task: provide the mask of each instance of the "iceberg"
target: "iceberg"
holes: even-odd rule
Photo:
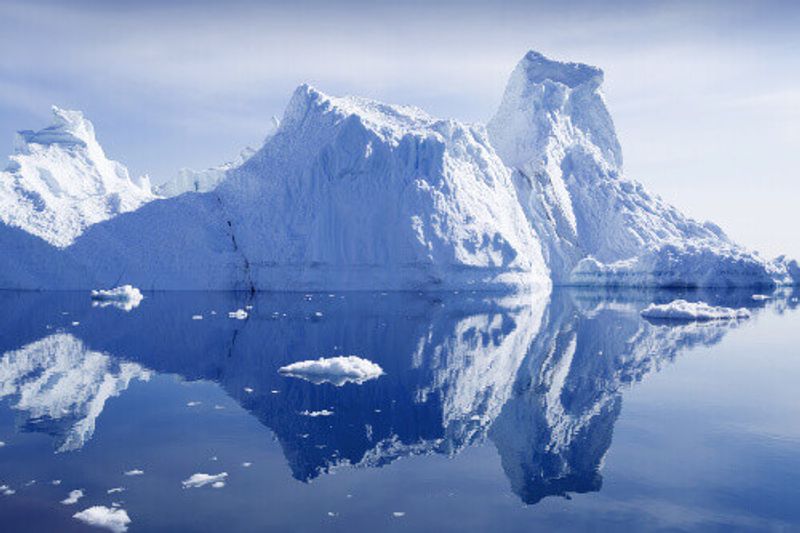
[[[53,106],[53,124],[39,131],[24,130],[17,133],[13,154],[6,169],[0,173],[0,222],[23,230],[59,248],[66,248],[89,226],[135,209],[155,198],[147,175],[134,180],[123,165],[107,158],[96,138],[93,125],[81,112],[68,110]]]
[[[745,308],[740,308],[736,309],[727,307],[711,306],[704,302],[689,302],[682,299],[678,299],[666,304],[651,304],[641,311],[642,316],[649,319],[656,319],[686,321],[727,320],[740,319],[745,319],[751,316],[750,311]]]
[[[74,518],[89,525],[106,529],[116,533],[122,533],[126,532],[131,521],[126,511],[120,508],[100,506],[93,506],[73,515]]]
[[[303,379],[316,384],[330,383],[336,386],[341,386],[347,383],[361,384],[365,382],[379,377],[384,374],[383,369],[378,365],[366,359],[351,355],[302,361],[281,367],[278,372],[284,375]],[[312,414],[308,416],[318,416]]]
[[[694,221],[623,174],[622,151],[601,90],[604,75],[601,69],[584,64],[554,61],[532,50],[526,54],[512,73],[499,108],[487,127],[491,142],[504,162],[513,172],[513,182],[530,224],[543,243],[543,251],[555,283],[565,285],[601,285],[665,287],[699,287],[773,286],[799,283],[797,262],[779,258],[771,262],[735,244],[714,223]]]
[[[103,307],[111,305],[126,311],[129,311],[138,306],[144,298],[139,289],[129,285],[124,285],[115,288],[106,290],[100,289],[91,291],[91,297],[93,301],[93,305]]]
[[[56,124],[38,132],[22,132],[12,163],[0,179],[0,287],[22,289],[81,289],[115,285],[121,278],[152,290],[336,291],[347,290],[485,290],[509,292],[548,290],[552,285],[662,287],[749,287],[766,289],[800,283],[800,264],[781,256],[771,261],[735,243],[715,223],[695,221],[624,175],[621,147],[602,92],[603,72],[594,66],[552,60],[531,50],[512,72],[498,110],[486,126],[436,118],[417,108],[349,96],[333,97],[305,84],[296,89],[284,113],[258,150],[247,149],[236,161],[201,172],[187,171],[152,192],[148,179],[132,180],[123,166],[105,158],[90,123],[78,112],[55,109]]]
[[[228,475],[225,471],[219,474],[213,475],[202,473],[195,473],[186,480],[182,481],[182,485],[184,489],[189,488],[199,488],[209,484],[214,488],[220,488],[224,487],[226,479]]]

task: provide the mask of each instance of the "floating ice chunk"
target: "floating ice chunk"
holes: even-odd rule
[[[761,294],[755,294],[753,295],[752,296],[752,300],[757,301],[762,301],[767,300],[771,298],[769,295]]]
[[[124,487],[116,487],[107,490],[107,494],[121,493],[122,492],[126,490]]]
[[[51,483],[52,485],[57,486],[61,484],[63,482],[59,479],[54,479],[56,480],[52,480]]]
[[[241,467],[248,468],[252,466],[252,462],[243,462]]]
[[[330,383],[336,386],[341,386],[349,382],[361,384],[369,380],[377,378],[384,374],[383,369],[378,365],[366,359],[350,355],[352,356],[339,356],[314,360],[301,361],[280,368],[279,373],[289,376],[304,379],[315,384]]]
[[[250,387],[244,387],[243,391],[249,394],[252,394],[254,391],[254,389]]]
[[[392,513],[393,517],[399,518],[405,516],[406,513],[401,511],[396,511]]]
[[[203,402],[197,401],[191,401],[187,402],[187,404],[188,407],[194,407],[199,405]]]
[[[78,502],[84,495],[84,490],[78,489],[70,492],[67,498],[61,501],[62,504],[67,505],[72,505]]]
[[[125,285],[107,290],[91,290],[91,297],[93,301],[93,305],[103,307],[110,305],[123,310],[127,312],[137,307],[143,299],[143,296],[139,290],[131,285]]]
[[[182,485],[184,489],[191,488],[199,488],[210,484],[214,488],[222,488],[228,475],[225,471],[224,472],[214,475],[203,473],[195,473],[186,480],[182,481]]]
[[[240,320],[243,320],[248,318],[248,312],[243,309],[237,309],[239,310],[233,311],[228,313],[228,317]]]
[[[138,469],[134,469],[124,472],[125,477],[126,476],[136,476],[143,475],[145,471]]]
[[[71,325],[74,326],[79,326],[80,324],[80,322],[78,321],[75,321],[71,322]]]
[[[122,533],[126,532],[131,521],[126,511],[120,508],[111,508],[103,506],[93,506],[73,515],[74,518],[90,525],[107,529],[115,533]]]
[[[331,416],[335,412],[325,409],[317,411],[310,411],[306,410],[299,413],[303,416],[314,417],[324,417]]]
[[[641,311],[641,315],[646,318],[687,321],[725,320],[750,318],[750,311],[744,308],[735,309],[731,308],[711,306],[704,302],[690,302],[681,299],[665,304],[652,304]]]
[[[203,315],[193,315],[192,318],[192,320],[203,320]]]

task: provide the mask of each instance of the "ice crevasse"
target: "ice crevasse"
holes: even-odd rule
[[[89,288],[128,283],[143,289],[344,290],[348,289],[445,290],[524,290],[557,284],[651,286],[740,286],[769,287],[800,282],[798,263],[782,258],[770,261],[732,242],[717,225],[694,221],[624,176],[621,149],[601,91],[603,71],[588,65],[555,61],[529,51],[513,71],[496,114],[486,126],[436,118],[416,108],[386,104],[357,97],[333,97],[304,84],[295,91],[280,122],[276,120],[261,148],[245,151],[237,161],[202,172],[184,170],[178,178],[153,191],[145,180],[132,180],[123,166],[105,159],[90,123],[77,112],[57,111],[57,124],[41,131],[20,134],[23,141],[7,171],[0,175],[0,245],[6,252],[0,259],[0,286],[8,288]]]

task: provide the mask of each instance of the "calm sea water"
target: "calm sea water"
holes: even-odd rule
[[[72,517],[91,506],[125,509],[130,519],[129,531],[449,531],[800,530],[800,320],[796,293],[757,301],[748,293],[687,294],[556,290],[552,295],[499,298],[478,294],[317,293],[309,294],[154,293],[129,312],[113,307],[94,307],[85,293],[0,293],[0,485],[0,531],[102,531]],[[386,375],[361,384],[316,384],[277,373],[279,367],[300,360],[351,354],[379,363]],[[678,297],[752,308],[753,318],[735,323],[650,323],[638,314],[646,304]],[[183,487],[192,474],[224,474],[224,486]],[[248,320],[228,319],[228,311],[252,306]],[[73,504],[60,503],[78,488],[85,494]]]

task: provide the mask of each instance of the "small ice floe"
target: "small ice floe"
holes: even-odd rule
[[[322,312],[320,311],[316,311],[311,315],[311,319],[314,320],[321,320],[323,317],[324,316]]]
[[[396,511],[392,513],[393,517],[398,518],[405,516],[406,513],[402,511]]]
[[[228,317],[231,318],[240,320],[244,320],[248,318],[248,312],[243,309],[236,309],[238,310],[234,311],[228,313]]]
[[[61,501],[62,504],[67,505],[72,505],[78,502],[84,495],[83,490],[79,489],[70,491],[68,497]]]
[[[123,487],[116,487],[107,490],[107,494],[111,494],[124,492],[126,489]]]
[[[755,294],[753,295],[752,296],[752,300],[757,301],[762,301],[767,300],[771,298],[769,295],[761,294]]]
[[[143,296],[138,288],[136,288],[131,285],[124,285],[116,288],[106,290],[100,289],[91,291],[91,297],[93,301],[93,305],[101,307],[112,306],[125,311],[130,311],[138,306],[143,299]]]
[[[122,533],[126,532],[131,521],[127,513],[124,509],[111,507],[99,506],[92,506],[73,515],[74,518],[89,525],[106,529],[116,533]]]
[[[252,462],[243,462],[241,466],[245,468],[248,468],[252,466]]]
[[[278,394],[281,392],[278,390],[270,390],[271,394]]]
[[[213,310],[211,311],[210,312],[211,315],[215,315],[218,313],[214,310]]]
[[[335,517],[339,515],[335,512],[329,511],[327,512],[327,516],[331,517]]]
[[[199,488],[208,485],[212,485],[212,488],[221,488],[225,486],[225,481],[228,475],[226,472],[213,475],[204,473],[196,473],[185,480],[181,482],[184,489],[193,488]]]
[[[253,309],[253,305],[247,305],[246,304],[245,309],[249,311]]]
[[[254,389],[250,387],[244,387],[243,391],[249,394],[252,394],[254,391]]]
[[[198,401],[190,401],[185,404],[189,407],[194,407],[200,405],[201,405],[202,402]]]
[[[335,412],[325,409],[317,411],[310,411],[306,410],[298,413],[303,416],[314,417],[324,417],[331,416]]]
[[[58,479],[56,479],[51,481],[51,485],[55,486],[59,486],[62,482],[62,480]]]
[[[195,314],[197,315],[192,315],[191,319],[197,321],[203,320],[204,319],[203,315]]]
[[[703,302],[690,302],[680,299],[666,304],[652,304],[641,311],[641,315],[646,318],[664,320],[689,321],[728,320],[739,319],[745,319],[751,317],[750,313],[747,309],[743,308],[736,309],[732,308],[711,306]]]
[[[366,359],[351,355],[302,361],[281,367],[278,371],[284,375],[309,381],[315,384],[330,383],[336,386],[342,386],[347,383],[361,384],[369,380],[377,378],[384,374],[383,369],[378,365]]]
[[[75,321],[71,322],[71,325],[74,326],[79,326],[80,324],[80,322],[78,321]]]
[[[140,469],[134,469],[124,472],[125,477],[126,476],[139,476],[144,474],[144,471]]]
[[[15,490],[10,488],[9,486],[4,484],[5,485],[0,485],[0,494],[7,496],[13,495],[17,492]]]
[[[209,458],[211,459],[209,460],[214,461],[218,461],[218,457],[217,456],[213,456]]]

